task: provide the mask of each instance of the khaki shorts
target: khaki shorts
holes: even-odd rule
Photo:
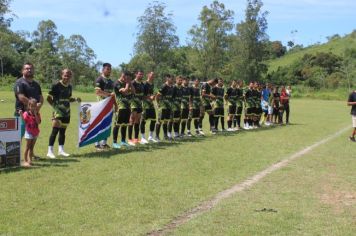
[[[352,122],[353,128],[356,128],[356,115],[352,115]]]

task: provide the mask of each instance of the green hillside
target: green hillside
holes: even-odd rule
[[[346,36],[334,39],[324,44],[310,46],[300,50],[293,52],[287,53],[286,55],[268,62],[269,68],[269,72],[276,71],[278,67],[283,67],[287,66],[291,64],[300,58],[307,53],[312,54],[319,52],[324,52],[326,53],[331,52],[337,55],[343,56],[342,55],[346,48],[356,48],[356,30],[354,32]]]

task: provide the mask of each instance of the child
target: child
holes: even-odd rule
[[[38,136],[40,131],[38,126],[41,122],[41,118],[39,112],[38,114],[37,101],[31,97],[28,102],[28,111],[23,112],[21,111],[20,110],[20,114],[25,123],[25,133],[24,137],[26,140],[26,146],[24,154],[24,160],[25,158],[24,166],[29,168],[32,164],[32,160],[34,147]]]

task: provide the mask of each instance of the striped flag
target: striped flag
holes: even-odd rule
[[[81,147],[103,140],[109,137],[111,133],[111,125],[112,121],[113,111],[114,98],[109,97],[101,101],[89,103],[80,103],[79,112],[79,133],[78,146]]]

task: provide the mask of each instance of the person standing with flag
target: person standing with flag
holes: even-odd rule
[[[99,101],[111,96],[111,95],[113,91],[113,82],[110,78],[111,72],[111,64],[109,63],[104,63],[102,67],[102,72],[100,76],[96,79],[95,84],[95,94],[96,94]],[[100,151],[106,149],[110,148],[108,144],[106,139],[99,142],[96,142],[95,145],[96,150]]]
[[[72,98],[72,87],[70,83],[72,76],[72,71],[68,69],[63,69],[61,73],[61,80],[54,84],[48,94],[47,99],[48,103],[53,107],[52,130],[51,134],[49,138],[49,143],[47,157],[51,158],[55,158],[53,151],[53,147],[57,135],[59,132],[58,143],[59,143],[58,154],[62,156],[67,157],[70,155],[64,151],[65,135],[66,129],[70,122],[70,102],[81,102],[81,98]]]

